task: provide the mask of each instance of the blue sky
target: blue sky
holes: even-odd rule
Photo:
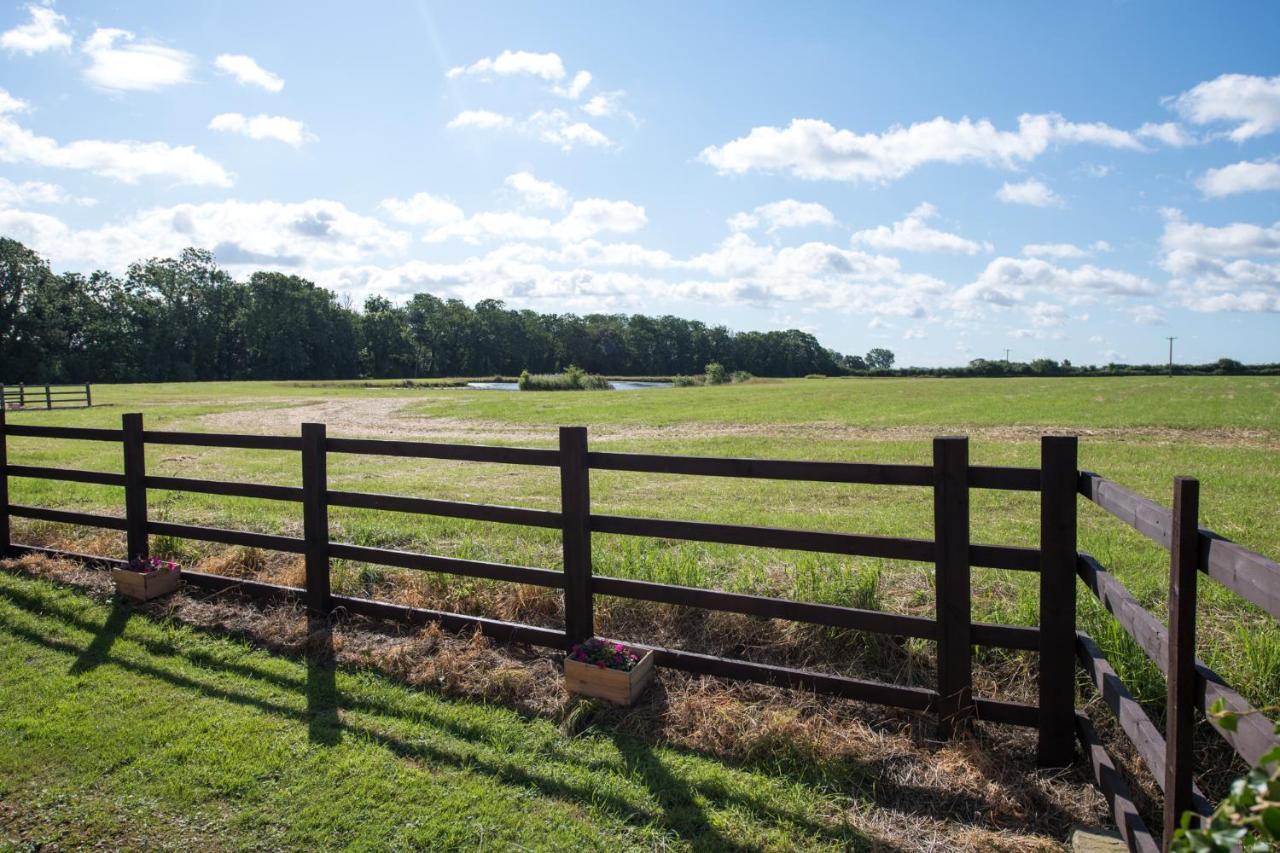
[[[208,247],[237,276],[268,267],[301,274],[359,301],[375,291],[399,300],[420,291],[548,311],[668,312],[740,328],[804,328],[845,353],[887,345],[903,364],[957,364],[977,357],[1068,358],[1077,363],[1162,361],[1171,335],[1180,360],[1280,361],[1280,7],[1273,4],[591,4],[57,3],[0,8],[0,231],[43,252],[57,269],[122,271],[134,259]]]

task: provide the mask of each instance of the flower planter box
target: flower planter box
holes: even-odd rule
[[[112,575],[118,594],[137,601],[146,601],[177,591],[180,579],[180,569],[173,564],[156,561],[156,568],[149,571],[113,568]]]
[[[565,657],[564,666],[566,688],[572,693],[599,698],[621,705],[631,705],[652,679],[654,672],[654,656],[652,651],[645,651],[630,670],[617,669],[597,664],[574,660],[572,655]]]

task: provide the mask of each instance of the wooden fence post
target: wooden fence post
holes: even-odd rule
[[[86,382],[85,385],[85,403],[86,407],[92,407],[91,398],[91,394],[90,383]]]
[[[1196,703],[1196,619],[1199,530],[1198,522],[1199,484],[1195,478],[1175,477],[1172,515],[1168,636],[1166,760],[1164,792],[1164,843],[1167,848],[1184,812],[1192,807],[1194,710]]]
[[[25,408],[25,383],[19,383],[19,408]]]
[[[587,458],[587,431],[585,427],[561,427],[559,432],[562,511],[563,559],[565,577],[565,625],[567,645],[582,642],[594,635],[590,526],[589,469]]]
[[[145,559],[149,557],[148,524],[148,511],[145,481],[145,448],[143,434],[143,416],[139,413],[122,414],[123,446],[123,459],[125,482],[127,559]]]
[[[8,487],[6,411],[7,402],[0,396],[0,557],[7,556],[11,543],[10,525],[8,508],[9,504]]]
[[[970,530],[970,513],[968,479],[968,440],[964,437],[936,437],[933,442],[935,546],[938,692],[940,697],[939,730],[941,738],[950,738],[965,719],[973,716],[972,689]]]
[[[302,476],[305,550],[305,595],[308,609],[315,615],[328,615],[332,608],[330,578],[329,541],[327,491],[327,465],[326,426],[321,423],[302,423]]]
[[[1069,765],[1074,758],[1075,728],[1074,706],[1076,674],[1075,669],[1078,453],[1077,437],[1072,436],[1044,436],[1041,440],[1041,482],[1040,557],[1039,730],[1037,756],[1040,767],[1063,767]]]
[[[45,389],[45,393],[46,409],[52,410],[53,406],[52,405],[51,386],[46,382]]]

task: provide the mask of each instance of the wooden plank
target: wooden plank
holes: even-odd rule
[[[11,535],[8,482],[10,474],[10,467],[7,462],[7,451],[8,431],[6,419],[6,404],[0,399],[0,557],[6,556],[10,553]]]
[[[55,559],[65,559],[81,562],[87,565],[96,565],[108,568],[121,568],[129,565],[127,560],[99,556],[29,545],[11,544],[9,553],[20,556],[27,554]]]
[[[380,494],[339,491],[330,490],[328,494],[329,505],[371,509],[503,523],[544,528],[558,529],[563,525],[560,512],[526,508]]]
[[[1161,847],[1147,828],[1137,810],[1126,782],[1110,757],[1087,716],[1082,713],[1076,713],[1074,720],[1076,735],[1090,763],[1096,785],[1102,792],[1110,805],[1115,823],[1130,850],[1139,853],[1160,853]]]
[[[74,469],[63,469],[39,466],[12,465],[8,467],[9,476],[60,481],[76,482],[120,487],[126,484],[124,475],[112,472],[102,472]]]
[[[932,472],[930,466],[918,465],[752,459],[746,458],[676,456],[665,455],[592,451],[589,455],[589,466],[594,469],[653,473],[764,479],[907,486],[931,486]]]
[[[9,504],[7,513],[11,516],[61,523],[118,530],[127,530],[127,521],[123,518],[82,512]]]
[[[937,692],[927,689],[894,685],[802,670],[632,643],[627,643],[632,649],[653,651],[657,665],[689,672],[834,695],[874,704],[920,711],[931,711],[937,699]]]
[[[1199,568],[1215,580],[1264,610],[1280,621],[1280,564],[1203,528],[1200,532]]]
[[[123,430],[93,428],[79,428],[24,424],[9,424],[6,429],[7,433],[11,436],[117,442],[123,440]]]
[[[301,457],[302,477],[306,604],[310,613],[327,616],[331,611],[328,513],[326,499],[327,490],[326,429],[323,423],[303,423],[301,427],[302,449]]]
[[[437,623],[449,631],[478,630],[485,635],[501,642],[522,643],[560,650],[567,650],[565,635],[562,631],[475,616],[470,616],[405,606],[341,595],[333,595],[334,607],[369,618],[382,619],[415,626]]]
[[[987,545],[976,544],[970,547],[969,560],[970,566],[1034,572],[1041,570],[1039,549],[1017,546]]]
[[[1149,539],[1167,550],[1170,546],[1170,532],[1172,521],[1170,511],[1155,502],[1092,472],[1080,472],[1078,482],[1078,492]]]
[[[467,445],[387,440],[353,439],[329,439],[327,445],[328,452],[370,455],[382,455],[398,457],[423,458],[525,465],[559,466],[559,454],[557,450],[475,445]]]
[[[562,545],[564,571],[566,640],[569,645],[581,642],[594,635],[594,622],[592,588],[590,492],[590,469],[588,463],[587,431],[585,427],[561,427],[559,431],[559,453],[561,489]]]
[[[1166,671],[1168,663],[1168,639],[1166,629],[1152,614],[1145,610],[1121,583],[1088,554],[1081,554],[1078,563],[1079,575],[1121,626],[1137,643],[1162,672]],[[1262,755],[1280,743],[1269,720],[1222,680],[1220,676],[1197,658],[1196,665],[1196,705],[1203,713],[1221,698],[1227,709],[1241,715],[1236,732],[1224,730],[1211,719],[1217,731],[1245,761],[1255,765]]]
[[[153,444],[249,449],[297,451],[301,450],[301,438],[292,436],[244,435],[232,434],[162,431],[147,431],[144,437],[146,442]]]
[[[1036,705],[979,697],[973,699],[976,719],[985,722],[999,723],[1034,728],[1038,726],[1039,711]]]
[[[145,559],[149,557],[148,510],[146,490],[145,451],[143,436],[143,416],[139,413],[127,413],[122,415],[123,453],[123,469],[125,481],[125,513],[127,521],[126,534],[126,556],[130,559]]]
[[[149,489],[175,491],[296,502],[303,502],[303,489],[298,487],[219,481],[173,477],[147,476],[146,483]]]
[[[710,542],[772,548],[889,558],[925,562],[933,562],[933,543],[927,540],[799,530],[690,521],[682,521],[637,517],[593,514],[590,518],[592,532]]]
[[[1076,657],[1133,746],[1163,791],[1166,784],[1166,744],[1164,736],[1128,690],[1096,644],[1087,634],[1077,632]],[[1194,784],[1192,790],[1193,807],[1201,814],[1208,814],[1215,808]]]
[[[1164,794],[1164,842],[1170,844],[1183,812],[1192,808],[1193,770],[1194,760],[1196,617],[1199,528],[1199,483],[1193,478],[1177,477],[1175,481],[1172,518],[1168,608],[1168,633],[1166,755]]]
[[[565,588],[565,574],[558,571],[432,555],[332,542],[329,546],[329,557],[400,568],[437,572],[502,581],[507,581],[551,588]]]
[[[1040,491],[1040,470],[1035,468],[1006,467],[1002,466],[970,466],[968,476],[969,488],[1016,491]]]
[[[977,646],[1032,651],[1039,651],[1039,628],[1030,626],[1017,626],[982,623],[973,623],[971,629],[971,642]]]
[[[948,740],[973,716],[972,695],[971,584],[969,558],[970,542],[970,508],[968,486],[968,441],[961,437],[936,437],[933,442],[934,473],[935,587],[935,612],[938,626],[937,668],[939,736]]]
[[[936,636],[936,623],[931,619],[852,608],[635,580],[594,575],[591,580],[593,593],[632,599],[793,621],[846,629],[933,640]]]
[[[305,553],[305,541],[300,538],[176,523],[149,521],[147,527],[149,533],[188,539],[301,554]]]
[[[1046,436],[1041,439],[1040,588],[1039,721],[1037,760],[1040,767],[1066,767],[1074,760],[1076,575],[1077,535],[1077,439],[1073,436]]]

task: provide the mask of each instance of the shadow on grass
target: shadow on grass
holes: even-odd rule
[[[156,658],[153,664],[111,655],[111,645],[124,627],[131,609],[114,607],[104,624],[84,617],[76,609],[8,587],[0,595],[34,619],[48,619],[95,635],[86,648],[0,619],[2,629],[29,642],[91,662],[89,669],[109,658],[114,666],[219,700],[305,722],[311,743],[327,747],[338,743],[344,731],[379,744],[401,757],[484,773],[501,782],[535,789],[545,796],[579,804],[591,804],[632,825],[658,827],[701,849],[732,849],[737,845],[714,825],[708,807],[749,813],[756,820],[785,827],[819,842],[856,848],[903,849],[890,839],[868,837],[849,824],[835,826],[771,801],[766,794],[730,789],[713,781],[693,783],[671,770],[669,757],[702,752],[664,745],[661,754],[641,738],[609,726],[592,726],[613,742],[625,774],[645,788],[657,809],[647,808],[607,789],[565,781],[563,773],[547,772],[523,764],[522,757],[497,754],[488,744],[492,733],[484,724],[461,721],[415,704],[411,710],[396,703],[355,696],[341,696],[337,688],[331,628],[327,621],[312,620],[305,678],[291,677],[197,649],[183,648],[147,638],[129,638],[131,642]],[[843,762],[839,774],[815,767],[788,767],[784,778],[823,791],[837,790],[853,799],[872,799],[876,807],[914,816],[925,815],[989,827],[975,817],[987,804],[973,795],[893,782],[876,763]],[[209,672],[214,679],[229,675],[284,688],[306,700],[302,709],[163,668],[166,659],[177,659]],[[349,712],[380,716],[403,723],[431,727],[461,743],[457,749],[406,739],[391,733],[340,719],[339,707]],[[593,760],[569,754],[568,742],[538,750],[539,762],[574,766],[594,772],[610,769]],[[779,776],[776,767],[714,755],[719,763]],[[1043,825],[1067,824],[1074,818],[1041,801]],[[192,625],[193,632],[216,639],[226,636]]]
[[[112,599],[112,608],[105,622],[95,630],[93,640],[78,656],[69,669],[69,674],[76,675],[86,673],[94,669],[108,659],[113,645],[117,639],[123,632],[133,611],[132,605],[119,596]]]

